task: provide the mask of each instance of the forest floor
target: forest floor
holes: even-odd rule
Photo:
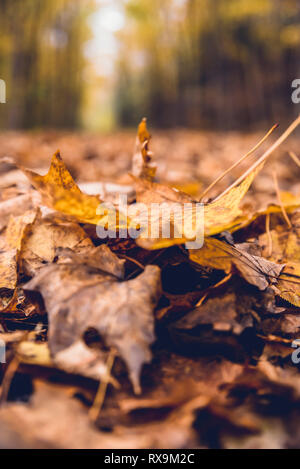
[[[134,132],[121,132],[103,136],[80,133],[43,132],[31,133],[7,132],[0,135],[0,356],[5,363],[0,364],[0,448],[297,448],[300,444],[300,380],[296,339],[300,339],[300,172],[299,132],[290,136],[269,159],[239,202],[239,210],[227,207],[224,197],[224,213],[218,221],[221,204],[210,217],[203,248],[193,252],[181,244],[146,246],[131,239],[99,240],[95,230],[95,214],[87,214],[85,204],[93,209],[96,193],[104,200],[113,200],[117,193],[127,194],[130,202],[169,201],[171,191],[175,201],[198,201],[205,188],[258,142],[264,134],[198,132],[186,130],[153,131],[150,146],[157,169],[154,183],[132,166],[136,138]],[[233,183],[285,129],[278,129],[258,151],[224,177],[203,200],[207,205]],[[36,176],[48,172],[53,154],[59,149],[61,157],[53,157],[49,179]],[[90,195],[85,198],[78,194],[77,186]],[[128,174],[137,171],[135,180]],[[3,343],[7,351],[3,360]],[[143,158],[148,172],[148,160]]]

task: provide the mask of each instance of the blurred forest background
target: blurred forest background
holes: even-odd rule
[[[291,102],[291,82],[300,76],[300,0],[51,0],[0,0],[0,77],[7,83],[7,104],[0,106],[0,128],[17,129],[55,128],[102,130],[135,126],[142,115],[147,115],[153,125],[161,128],[182,127],[213,129],[230,129],[257,128],[264,123],[269,123],[290,121],[299,111],[298,106]]]

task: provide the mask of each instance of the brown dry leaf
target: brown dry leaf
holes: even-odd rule
[[[29,404],[19,403],[10,403],[0,410],[0,448],[49,449],[115,449],[134,448],[138,449],[149,448],[194,448],[197,444],[197,436],[193,424],[195,420],[195,412],[207,405],[208,399],[204,396],[200,396],[172,412],[166,420],[152,423],[134,426],[130,428],[119,426],[115,427],[111,433],[99,431],[93,426],[83,405],[62,387],[43,383],[35,381],[36,390]],[[58,418],[60,423],[59,428],[57,424]]]
[[[228,243],[214,238],[206,238],[204,246],[198,250],[189,250],[189,256],[191,260],[203,266],[207,266],[215,269],[224,270],[227,274],[231,272],[233,265],[245,280],[251,284],[257,286],[260,290],[264,290],[270,285],[275,283],[283,269],[285,265],[280,265],[248,252],[249,246],[247,243],[234,245]]]
[[[17,250],[13,249],[4,252],[0,252],[0,312],[6,312],[9,308],[13,301],[15,297],[17,285],[18,277],[18,255]]]
[[[264,233],[259,236],[258,240],[262,250],[262,254],[265,258],[269,258],[275,262],[287,262],[291,261],[300,263],[300,213],[296,212],[291,218],[293,229],[291,230],[284,225],[278,225],[268,233]]]
[[[261,396],[272,394],[281,394],[282,398],[289,395],[290,400],[293,402],[299,401],[300,397],[299,386],[300,382],[300,378],[298,370],[296,367],[291,367],[283,368],[279,366],[275,366],[265,359],[263,354],[256,366],[245,367],[243,371],[233,382],[228,385],[228,390],[232,391],[233,389],[242,388],[253,394],[254,399],[261,399]],[[276,413],[277,409],[273,408],[273,412]],[[252,392],[256,390],[256,394]]]
[[[11,215],[17,216],[22,215],[26,212],[33,210],[37,207],[40,198],[35,196],[37,195],[29,193],[31,194],[20,195],[4,201],[0,203],[0,230],[6,227],[10,219]]]
[[[28,195],[33,192],[30,187],[30,183],[26,177],[20,169],[15,171],[11,171],[3,175],[0,175],[0,182],[1,200],[6,201],[17,197],[21,197],[25,194]],[[29,207],[26,209],[30,209],[30,205]]]
[[[70,370],[70,364],[78,372],[97,378],[103,376],[103,364],[97,360],[97,352],[86,347],[82,340],[85,331],[90,328],[96,329],[107,345],[111,347],[116,347],[129,369],[130,377],[136,392],[140,392],[139,377],[142,365],[151,360],[151,353],[149,347],[155,340],[154,329],[154,317],[153,310],[161,294],[160,283],[160,269],[155,266],[147,266],[144,272],[136,279],[125,282],[118,281],[123,275],[123,263],[105,245],[91,250],[87,253],[66,256],[61,258],[59,263],[50,265],[41,269],[34,279],[27,284],[26,289],[40,291],[44,299],[49,316],[49,344],[55,362],[66,369]]]
[[[175,387],[173,382],[164,392],[156,393],[151,393],[150,397],[140,398],[142,397],[136,398],[129,397],[121,400],[119,404],[121,410],[126,413],[131,413],[131,412],[143,409],[159,409],[164,408],[170,411],[183,404],[195,398],[201,394],[203,390],[201,385],[199,386],[196,382],[191,379],[187,380],[178,382]]]
[[[228,227],[228,231],[233,232],[246,227],[260,217],[267,215],[276,214],[282,213],[282,207],[275,203],[269,203],[258,209],[249,208],[248,206],[242,207],[244,213],[235,220],[235,225],[229,228]],[[289,214],[294,212],[300,205],[300,198],[299,194],[295,195],[289,192],[280,192],[280,197],[284,210]]]
[[[23,242],[20,259],[23,272],[27,275],[33,276],[40,267],[47,263],[51,263],[54,259],[58,248],[83,249],[94,246],[92,242],[85,232],[77,223],[60,220],[55,213],[44,217],[39,214],[32,225],[29,233],[25,238]]]
[[[28,169],[23,169],[24,173],[29,179],[33,185],[41,193],[43,202],[51,208],[73,217],[80,222],[104,226],[110,221],[110,230],[122,225],[127,227],[127,220],[121,214],[117,213],[109,207],[101,204],[101,201],[98,196],[85,194],[79,189],[64,163],[58,151],[53,156],[49,171],[44,177]],[[115,226],[112,226],[112,220],[115,221]]]
[[[29,234],[31,229],[39,214],[39,209],[34,211],[29,211],[20,216],[11,216],[5,234],[5,239],[7,246],[11,249],[15,249],[20,252],[22,248],[24,242],[26,238]]]
[[[275,291],[282,298],[291,304],[297,307],[300,307],[300,263],[295,263],[289,262],[284,268],[278,279],[278,281],[275,286],[276,290]]]
[[[168,448],[258,446],[275,447],[299,446],[299,378],[297,369],[289,356],[294,350],[292,341],[299,336],[300,316],[294,307],[277,308],[274,291],[292,304],[299,306],[300,262],[298,221],[293,211],[299,204],[299,198],[281,193],[281,200],[289,214],[293,229],[287,231],[280,214],[281,206],[266,204],[274,201],[267,174],[255,182],[255,198],[252,194],[241,212],[240,204],[260,167],[254,170],[252,166],[233,188],[229,186],[222,196],[204,206],[204,227],[205,243],[202,249],[187,251],[180,247],[151,253],[142,249],[132,240],[115,239],[95,249],[91,241],[95,235],[95,224],[107,225],[109,215],[95,212],[101,202],[93,181],[122,176],[117,180],[129,183],[122,171],[127,171],[131,158],[121,137],[119,147],[114,147],[114,139],[104,146],[77,149],[85,158],[74,158],[74,140],[67,137],[65,143],[69,148],[69,160],[82,185],[77,186],[58,155],[54,156],[48,175],[40,176],[28,171],[28,176],[53,212],[43,207],[34,219],[27,219],[15,204],[11,204],[12,217],[6,232],[2,231],[0,239],[0,271],[8,288],[1,288],[2,304],[7,305],[6,296],[14,292],[16,298],[7,315],[1,314],[0,335],[7,344],[12,365],[2,383],[2,389],[10,387],[9,399],[24,397],[25,393],[18,384],[20,379],[30,382],[35,374],[53,377],[53,367],[103,380],[95,397],[95,383],[59,373],[60,378],[83,383],[78,396],[100,412],[97,425],[110,430],[109,434],[97,430],[89,422],[87,408],[71,397],[75,388],[36,385],[30,404],[6,404],[0,410],[0,445],[7,447]],[[236,140],[232,140],[223,155],[208,146],[194,145],[183,151],[191,142],[185,137],[182,148],[177,149],[171,138],[162,137],[157,147],[159,176],[166,184],[153,183],[154,171],[149,150],[150,136],[144,120],[139,127],[137,159],[133,166],[138,203],[165,203],[167,213],[173,204],[192,206],[188,216],[193,222],[197,199],[173,188],[190,181],[193,187],[182,186],[197,198],[194,180],[210,178],[224,164],[232,164]],[[143,399],[133,398],[129,384],[103,392],[104,383],[118,384],[110,375],[107,357],[115,356],[116,349],[127,366],[135,391],[140,392],[140,368],[153,357],[153,366],[145,367],[143,375]],[[29,312],[41,313],[34,301],[42,303],[40,294],[25,292],[17,283],[23,274],[35,276],[27,286],[42,293],[48,311],[49,333],[40,328],[31,342],[29,331],[40,319]],[[178,239],[173,235],[180,220],[171,216],[171,239],[162,236],[162,219],[158,239],[139,238],[139,244],[150,249],[163,248],[194,239],[192,235]],[[130,188],[103,182],[101,199],[115,204],[118,193],[131,194]],[[0,200],[7,200],[30,187],[13,183],[14,175],[10,174],[2,184],[13,184],[2,192]],[[278,172],[282,186],[298,193],[288,166],[281,165]],[[250,242],[234,245],[231,236],[211,237],[226,229],[232,232],[254,220],[252,225],[236,234],[236,239]],[[267,234],[258,238],[263,257],[253,241],[264,228],[264,214],[273,214],[266,226]],[[108,246],[126,259],[127,279],[144,270],[135,280],[124,281],[124,262],[113,255]],[[124,377],[124,365],[116,359],[112,374]],[[158,342],[152,351],[155,315],[160,320],[156,325]],[[31,208],[41,204],[40,194],[35,190]],[[161,289],[159,268],[148,263],[158,264],[162,272],[163,294],[158,304]],[[21,364],[12,380],[11,373],[16,362]],[[7,225],[9,209],[5,208],[3,226]],[[30,165],[35,158],[27,156],[22,162]],[[18,337],[6,331],[25,330]],[[283,351],[274,350],[274,344],[285,346]],[[165,154],[170,163],[169,168],[161,159]],[[81,221],[88,222],[84,232],[79,225]],[[281,365],[275,369],[267,360]],[[20,311],[26,313],[20,320]]]
[[[135,438],[128,435],[126,440],[125,433],[121,431],[113,435],[98,431],[92,424],[84,407],[79,401],[73,398],[61,387],[43,383],[35,382],[36,391],[31,400],[30,404],[16,403],[10,404],[0,410],[0,448],[48,449],[59,448],[77,449],[81,448],[90,449],[125,447],[131,448],[135,443]]]
[[[227,402],[226,387],[243,371],[243,366],[231,363],[224,360],[209,360],[202,358],[185,358],[178,356],[170,356],[169,367],[163,367],[167,376],[161,375],[155,381],[155,389],[150,396],[140,399],[122,399],[118,401],[121,408],[132,421],[140,414],[151,420],[159,419],[161,427],[161,447],[165,447],[166,442],[170,441],[170,430],[166,423],[174,421],[175,415],[177,426],[180,426],[179,414],[184,416],[184,412],[188,413],[190,424],[198,431],[197,446],[206,446],[211,436],[210,423],[214,421],[214,429],[218,420],[226,430],[224,433],[243,434],[258,433],[260,421],[245,408],[235,408]],[[161,415],[165,415],[165,420],[161,422]],[[144,432],[152,427],[143,427]],[[194,419],[190,413],[195,412]]]
[[[28,193],[30,194],[21,195],[11,198],[0,203],[0,230],[2,230],[7,224],[11,215],[15,215],[16,216],[21,215],[30,210],[34,209],[38,202],[37,198],[34,194]]]
[[[11,217],[4,236],[1,241],[0,262],[0,289],[5,289],[4,294],[1,294],[1,304],[0,309],[3,313],[7,311],[14,299],[16,292],[18,278],[20,254],[24,240],[28,234],[29,231],[37,216],[37,211],[29,211],[24,214],[16,218]]]
[[[274,291],[270,288],[264,291],[259,291],[237,277],[232,277],[230,281],[222,285],[218,289],[212,290],[203,302],[187,313],[181,319],[172,322],[168,326],[172,339],[179,350],[195,354],[204,354],[225,356],[232,360],[239,360],[244,359],[249,355],[260,351],[260,341],[257,337],[258,332],[265,335],[274,331],[267,322],[271,318],[274,323],[284,322],[284,317],[279,314],[276,306]],[[289,321],[289,328],[297,326],[298,318],[293,325]]]
[[[15,290],[17,283],[17,251],[14,249],[8,251],[0,253],[0,288],[6,288],[4,289]]]
[[[214,360],[213,365],[209,363],[202,357],[181,356],[177,354],[164,354],[162,360],[156,368],[151,371],[150,380],[155,383],[155,387],[144,397],[134,398],[125,396],[118,401],[121,410],[127,414],[135,415],[138,411],[143,410],[149,414],[148,416],[151,420],[155,420],[159,414],[152,412],[156,409],[162,409],[167,413],[179,407],[200,396],[206,397],[208,401],[220,397],[220,391],[221,387],[233,381],[241,372],[243,368],[242,365],[232,363],[223,358],[222,360]]]
[[[222,447],[234,449],[283,449],[299,446],[299,433],[298,429],[299,415],[299,373],[296,367],[291,367],[286,369],[276,366],[265,360],[264,355],[256,367],[246,367],[241,375],[236,378],[235,382],[229,384],[227,388],[233,401],[233,405],[240,405],[239,396],[243,395],[243,400],[247,402],[247,409],[258,412],[261,414],[260,419],[259,432],[256,436],[236,435],[233,437],[225,433],[222,437]],[[291,436],[289,429],[293,429]]]
[[[268,233],[265,233],[259,236],[259,243],[262,247],[263,252],[265,256],[275,261],[287,263],[281,273],[275,286],[277,294],[278,294],[285,300],[295,306],[300,307],[300,244],[299,240],[300,232],[300,213],[296,212],[291,216],[292,229],[287,229],[286,226],[278,225]]]
[[[283,341],[286,340],[291,342],[291,339],[296,339],[299,337],[300,327],[300,315],[294,313],[288,314],[288,309],[283,309],[282,314],[278,314],[270,316],[266,316],[261,322],[257,329],[258,333],[262,334],[266,339],[264,340],[271,340],[271,338]]]
[[[170,335],[178,350],[190,353],[204,355],[217,355],[239,361],[247,356],[247,347],[246,342],[243,338],[245,332],[252,337],[252,343],[255,347],[254,334],[254,319],[252,315],[254,307],[245,296],[238,297],[235,291],[228,291],[216,297],[209,298],[201,306],[197,307],[188,313],[182,318],[172,323],[169,327]],[[248,300],[247,308],[241,304],[242,300],[246,302]]]

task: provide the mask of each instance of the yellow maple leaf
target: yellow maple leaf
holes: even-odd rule
[[[50,169],[46,175],[42,176],[30,170],[22,168],[23,171],[29,179],[34,187],[39,191],[45,204],[51,208],[73,217],[80,222],[104,226],[109,223],[110,230],[121,226],[127,226],[127,220],[119,213],[102,202],[98,196],[85,194],[79,188],[72,177],[61,157],[58,150],[52,158]],[[112,226],[112,220],[116,219],[115,226]]]
[[[177,232],[185,232],[185,236],[178,238],[164,238],[154,239],[141,237],[138,241],[138,244],[147,249],[159,249],[178,244],[182,244],[193,239],[193,236],[188,237],[186,231],[186,227],[191,227],[191,233],[194,233],[196,229],[201,229],[198,223],[203,223],[203,233],[205,237],[217,234],[234,226],[235,222],[242,213],[239,206],[258,172],[262,169],[263,163],[250,173],[237,187],[233,187],[231,190],[215,201],[204,205],[203,219],[196,220],[197,204],[189,195],[164,185],[141,180],[135,180],[137,195],[137,201],[149,205],[154,202],[159,203],[170,204],[170,208],[175,203],[181,204],[183,209],[184,204],[190,204],[192,210],[188,210],[177,219],[176,212],[170,221],[175,227],[182,223],[184,230],[177,228]],[[149,224],[155,222],[150,217]]]
[[[204,232],[206,236],[211,236],[231,228],[237,218],[242,215],[242,211],[239,208],[240,204],[250,187],[254,179],[263,167],[264,163],[252,171],[237,187],[233,187],[229,192],[225,194],[217,200],[204,206]]]
[[[185,215],[180,214],[178,219],[174,216],[171,221],[175,228],[174,232],[184,232],[184,230],[176,228],[180,225],[192,227],[189,233],[196,232],[203,232],[204,237],[212,236],[226,230],[234,230],[235,225],[241,227],[241,221],[243,218],[243,214],[239,207],[242,200],[249,189],[254,179],[264,166],[266,160],[286,139],[295,129],[300,123],[300,116],[298,116],[287,129],[269,149],[232,185],[222,194],[212,202],[204,205],[204,215],[202,220],[197,220],[197,204],[190,198],[192,209]],[[155,200],[156,202],[175,203],[183,204],[184,195],[187,199],[189,196],[173,189],[171,194],[169,187],[166,195],[166,186],[152,184],[152,186],[147,188],[145,181],[140,181],[136,183],[137,193],[137,201],[142,203],[149,204]],[[139,239],[138,242],[142,247],[149,249],[159,249],[195,239],[184,234],[186,240],[182,241],[182,236],[178,238],[173,237],[166,239],[161,238],[157,239]],[[141,190],[143,183],[145,191]]]

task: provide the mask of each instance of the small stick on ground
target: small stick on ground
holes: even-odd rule
[[[11,384],[17,370],[19,366],[19,359],[15,356],[9,364],[5,373],[2,384],[2,390],[0,398],[0,406],[4,405],[7,400]]]
[[[4,321],[5,320],[0,319],[0,332],[2,327],[2,332],[7,332],[8,330]]]
[[[270,213],[267,213],[266,218],[266,232],[268,239],[268,257],[271,257],[273,248],[272,235],[271,237],[270,226]]]
[[[298,167],[300,167],[300,160],[294,152],[290,152],[288,153],[290,157],[291,157]]]
[[[135,259],[132,258],[126,255],[122,254],[118,254],[118,256],[133,263],[138,266],[141,270],[145,270],[145,266]]]
[[[273,173],[273,177],[275,188],[276,193],[278,201],[279,204],[284,218],[290,230],[292,227],[292,225],[290,220],[289,219],[283,204],[281,198],[277,175],[276,171],[274,169]]]
[[[155,262],[166,250],[166,248],[159,250],[156,255],[152,258],[150,264],[154,264],[154,260]],[[138,274],[139,270],[136,270],[132,272],[126,277],[126,281],[129,280],[137,274]],[[137,261],[135,263],[140,266],[138,268],[144,270],[146,266],[144,266]],[[122,254],[122,257],[120,254],[120,257],[128,258],[128,260],[134,260]]]
[[[107,377],[102,379],[98,388],[98,390],[92,406],[89,411],[89,415],[92,421],[97,421],[104,403],[105,398],[107,389],[110,379],[111,372],[114,362],[116,354],[116,350],[111,348],[107,362]]]

